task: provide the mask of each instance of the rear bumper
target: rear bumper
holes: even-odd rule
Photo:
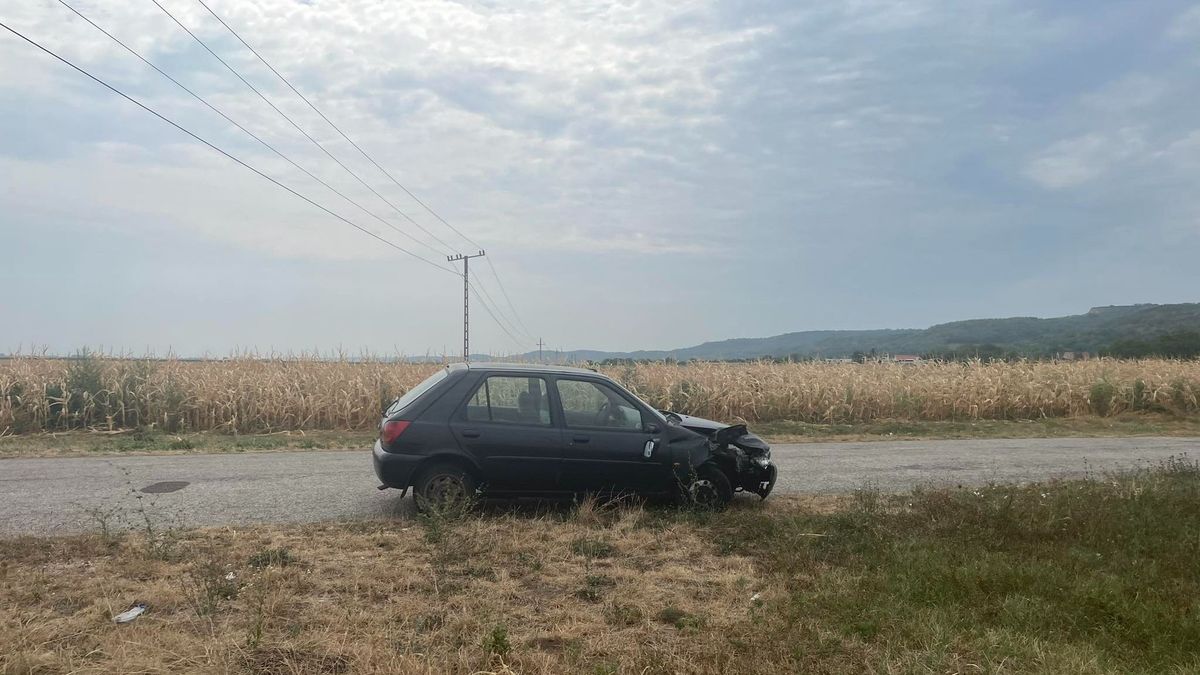
[[[412,455],[389,453],[382,448],[381,444],[377,439],[373,451],[373,464],[375,472],[381,484],[387,487],[399,489],[405,489],[410,486],[417,466],[424,457]]]

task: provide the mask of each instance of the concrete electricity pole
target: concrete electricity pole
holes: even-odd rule
[[[544,343],[540,337],[537,344],[539,349],[539,353],[538,362],[540,363],[544,363],[543,355],[543,351]]]
[[[471,255],[466,255],[458,254],[446,257],[449,262],[455,262],[461,260],[463,264],[464,296],[464,315],[463,328],[464,332],[463,341],[463,359],[464,363],[469,362],[469,259],[485,256],[485,251],[481,250],[477,254]]]

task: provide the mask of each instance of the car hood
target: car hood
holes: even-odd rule
[[[750,433],[744,424],[731,425],[703,418],[675,413],[671,413],[681,418],[680,426],[707,437],[712,441],[720,445],[733,445],[741,449],[751,456],[770,456],[770,446],[762,439],[754,434]]]
[[[681,419],[680,425],[686,428],[697,432],[707,436],[718,430],[729,427],[730,425],[712,420],[676,413],[672,413]]]

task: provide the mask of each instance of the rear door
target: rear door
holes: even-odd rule
[[[543,377],[518,374],[493,373],[481,378],[475,389],[452,418],[451,430],[462,449],[473,456],[483,469],[488,491],[496,492],[538,492],[559,490],[559,473],[562,431],[556,426],[550,409],[547,380]]]
[[[658,439],[658,435],[647,431],[647,425],[651,422],[638,404],[608,383],[583,377],[558,376],[555,380],[557,411],[563,422],[563,457],[561,483],[564,489],[575,491],[613,491],[661,492],[670,488],[669,454],[660,442],[651,449],[650,457],[646,457],[647,445]]]

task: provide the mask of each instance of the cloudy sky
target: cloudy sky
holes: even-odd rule
[[[1095,304],[1200,301],[1200,4],[1184,2],[851,0],[843,3],[643,1],[604,4],[573,1],[209,0],[209,4],[397,180],[487,251],[520,318],[509,317],[516,344],[476,304],[472,349],[502,353],[534,348],[526,333],[562,348],[672,348],[714,339],[826,328],[920,327],[961,318],[1082,313]],[[36,347],[64,353],[84,345],[136,352],[226,353],[235,348],[422,353],[460,350],[462,285],[455,276],[386,246],[219,155],[14,36],[0,34],[0,352]],[[194,0],[159,1],[298,124],[396,208],[381,200],[294,129],[150,1],[66,1],[296,162],[375,215],[367,214],[264,148],[53,0],[4,0],[0,20],[336,213],[442,266],[447,252],[474,249],[368,163]],[[487,264],[478,263],[479,283],[501,316],[513,314]]]

